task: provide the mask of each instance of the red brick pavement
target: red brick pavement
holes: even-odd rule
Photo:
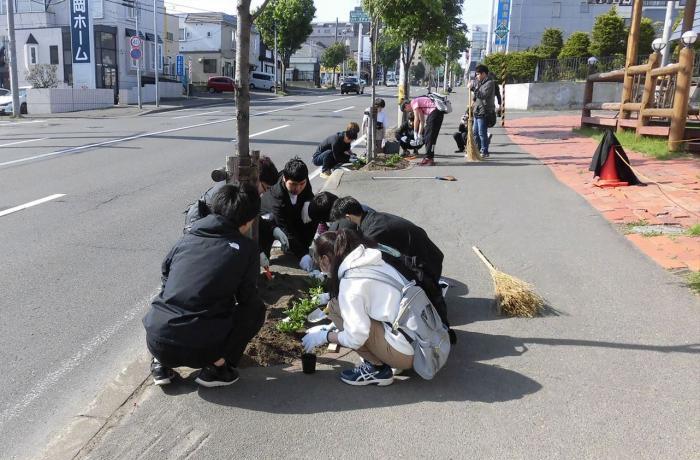
[[[512,141],[547,165],[559,180],[580,194],[613,224],[625,224],[643,220],[650,224],[672,225],[687,228],[700,222],[700,160],[687,158],[659,161],[631,151],[626,151],[632,166],[640,179],[649,185],[614,188],[601,188],[594,186],[595,181],[588,167],[598,142],[588,137],[578,136],[571,129],[580,126],[580,116],[562,115],[563,116],[522,118],[507,122],[506,132]],[[662,235],[649,237],[634,234],[625,235],[646,254],[666,269],[687,269],[700,272],[700,237]]]

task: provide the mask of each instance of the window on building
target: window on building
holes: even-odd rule
[[[45,10],[43,1],[26,0],[15,0],[15,12],[18,13],[40,12],[44,12]]]
[[[557,17],[561,17],[561,2],[553,2],[552,5],[552,17],[559,18]]]
[[[178,36],[178,40],[181,41],[186,41],[187,35],[187,33],[186,28],[181,28],[183,27],[179,28]]]
[[[163,54],[163,46],[162,44],[158,44],[158,60],[157,58],[158,64],[158,70],[162,72],[163,70],[164,59]]]
[[[49,46],[50,62],[51,65],[58,65],[59,63],[59,55],[58,46],[52,45],[53,46]]]
[[[136,17],[136,9],[132,7],[126,6],[127,13],[127,17],[130,19],[135,19]]]
[[[27,67],[30,66],[39,64],[38,55],[38,45],[31,44],[29,45],[25,45],[26,59],[26,63]]]
[[[588,2],[581,2],[580,5],[580,12],[583,13],[589,13],[589,6]]]
[[[207,37],[210,38],[212,37],[212,32],[210,31],[207,32]]]
[[[156,69],[155,68],[156,62],[156,57],[155,52],[156,48],[156,44],[152,42],[149,42],[148,45],[149,55],[148,64],[148,68],[152,70]]]
[[[165,37],[166,35],[166,40],[170,41],[174,41],[174,34],[171,32],[166,32]]]
[[[4,15],[6,13],[5,9],[6,7],[5,2],[0,2],[0,15]]]
[[[217,73],[218,69],[217,64],[217,60],[215,59],[203,59],[202,61],[203,69],[203,73]]]

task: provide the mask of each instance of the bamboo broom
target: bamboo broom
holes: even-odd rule
[[[494,284],[495,297],[498,314],[504,314],[508,316],[529,317],[533,317],[542,311],[544,304],[544,299],[534,292],[533,287],[529,284],[517,278],[497,270],[493,265],[475,245],[472,248],[476,254],[487,267],[491,274]]]
[[[470,99],[468,103],[469,111],[468,109],[467,132],[467,137],[466,141],[467,145],[467,152],[465,156],[468,161],[481,161],[482,159],[478,149],[474,138],[473,127],[473,105]]]

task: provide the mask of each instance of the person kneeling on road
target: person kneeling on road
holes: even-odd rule
[[[329,177],[333,168],[349,161],[352,154],[351,149],[351,143],[358,138],[358,134],[360,130],[358,124],[354,122],[350,122],[347,126],[345,131],[331,135],[319,144],[316,151],[313,155],[312,160],[313,164],[322,168],[321,177],[325,179]]]
[[[344,277],[354,268],[370,268],[392,277],[404,284],[408,282],[394,268],[384,262],[380,251],[373,248],[372,241],[364,240],[357,231],[343,229],[336,232],[326,232],[314,242],[314,253],[316,262],[329,277],[330,295],[333,299],[329,304],[329,316],[334,326],[324,325],[311,328],[302,340],[306,352],[311,352],[314,348],[330,342],[355,350],[363,359],[362,363],[353,369],[343,371],[340,376],[342,381],[351,385],[374,385],[385,386],[393,383],[394,369],[412,369],[414,350],[403,334],[393,334],[388,324],[397,319],[402,294],[396,289],[390,289],[383,283],[374,279]]]
[[[248,232],[259,212],[260,198],[256,189],[248,185],[240,187],[225,184],[212,198],[211,214],[195,222],[190,231],[179,240],[167,255],[162,265],[162,287],[143,320],[148,348],[153,356],[151,371],[156,385],[168,384],[174,376],[173,368],[183,366],[201,369],[195,381],[202,386],[211,387],[229,385],[238,380],[237,365],[248,343],[259,331],[265,320],[265,306],[258,294],[257,281],[260,270],[258,248],[255,242],[243,235]]]

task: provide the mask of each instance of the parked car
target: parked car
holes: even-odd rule
[[[394,87],[398,86],[398,82],[394,79],[390,78],[391,79],[387,79],[386,84],[387,87]]]
[[[234,92],[236,89],[235,82],[233,78],[224,76],[218,76],[214,77],[209,77],[207,84],[207,88],[208,92],[212,94],[218,92]]]
[[[12,95],[10,90],[0,88],[0,114],[4,114],[11,115],[13,111]],[[31,88],[31,86],[25,87],[19,87],[19,92],[20,114],[27,114],[27,90]]]
[[[266,73],[258,72],[252,72],[250,75],[250,83],[249,85],[251,90],[256,89],[270,90],[270,91],[274,92],[274,75]]]
[[[343,81],[341,85],[341,94],[353,92],[357,94],[364,94],[364,86],[360,80],[359,83],[357,77],[346,77]]]

